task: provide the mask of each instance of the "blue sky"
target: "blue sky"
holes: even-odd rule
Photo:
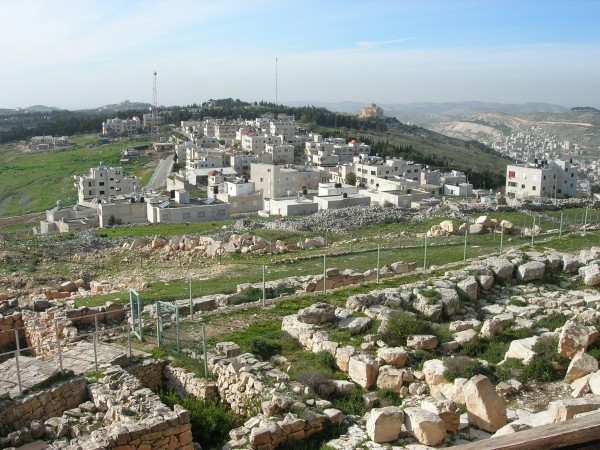
[[[275,58],[278,58],[279,101],[352,101],[386,103],[466,101],[489,101],[507,103],[538,101],[572,106],[583,105],[600,107],[600,1],[486,1],[284,0],[173,0],[169,1],[21,0],[0,0],[0,107],[26,107],[37,103],[71,109],[93,107],[128,100],[152,102],[152,72],[158,71],[158,100],[161,105],[200,103],[210,98],[232,97],[247,100],[275,100]]]

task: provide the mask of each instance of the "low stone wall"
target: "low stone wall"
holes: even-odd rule
[[[77,377],[57,384],[42,392],[36,392],[15,400],[6,400],[0,401],[0,436],[6,436],[11,432],[30,425],[33,420],[46,420],[56,416],[61,416],[63,412],[75,407],[87,399],[87,393],[86,389],[87,383],[85,379]]]
[[[167,390],[175,392],[181,397],[188,395],[198,398],[206,399],[207,398],[215,398],[219,396],[217,385],[215,381],[197,377],[194,373],[190,373],[185,369],[168,365],[165,365],[163,371],[163,387]]]
[[[141,362],[128,366],[125,370],[139,380],[145,387],[155,391],[159,388],[163,388],[163,370],[166,363],[162,360],[146,359]]]

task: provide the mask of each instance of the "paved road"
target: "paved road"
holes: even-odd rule
[[[155,170],[149,182],[145,187],[145,191],[157,190],[162,187],[166,185],[166,181],[169,174],[171,170],[173,164],[174,154],[172,154],[160,160],[158,165]]]

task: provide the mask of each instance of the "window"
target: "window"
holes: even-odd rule
[[[574,176],[574,173],[571,173],[571,178],[575,177]]]
[[[88,182],[88,187],[92,187],[92,183],[90,182]]]
[[[532,186],[532,191],[536,191],[536,186]]]
[[[102,190],[100,191],[99,192],[100,195],[104,195],[105,193],[106,192]]]
[[[88,195],[92,195],[92,191],[90,189],[88,192]]]
[[[517,187],[517,183],[515,182],[509,182],[508,185],[510,187]]]
[[[191,217],[191,213],[189,212],[185,212],[182,214],[182,218],[185,219],[190,219]]]
[[[523,183],[521,186],[522,189],[525,189],[525,185]]]
[[[203,211],[198,211],[197,216],[199,218],[205,217],[205,212]]]
[[[99,186],[103,186],[106,184],[103,182],[99,182]]]
[[[162,221],[164,221],[169,219],[169,213],[167,212],[162,212],[160,215],[161,222]]]
[[[218,209],[217,214],[219,216],[224,216],[225,214],[225,209]]]
[[[109,178],[109,181],[114,181],[114,178]]]

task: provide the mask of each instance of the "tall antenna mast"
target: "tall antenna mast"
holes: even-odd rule
[[[275,97],[276,95],[275,101],[276,99],[275,104],[278,105],[278,60],[276,56],[276,71],[275,76],[276,74],[275,81]]]
[[[151,128],[151,141],[153,136],[157,141],[158,139],[159,132],[158,119],[157,95],[156,78],[157,80],[157,73],[156,70],[153,74],[153,97],[152,114],[151,121],[152,119]]]

